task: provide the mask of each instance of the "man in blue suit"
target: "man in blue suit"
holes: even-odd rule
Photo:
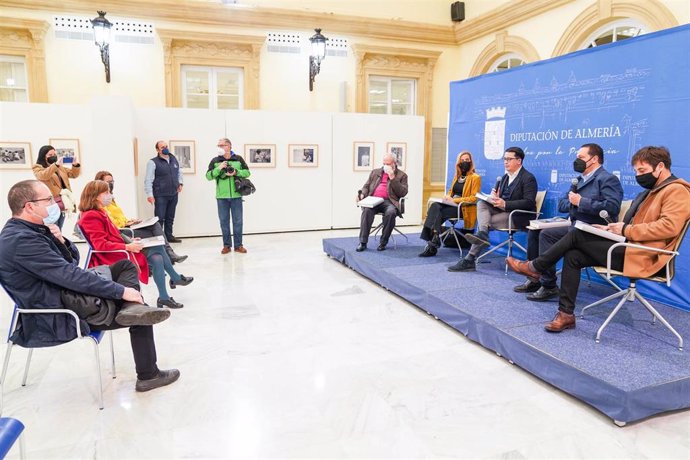
[[[575,172],[580,173],[577,184],[559,201],[558,211],[562,213],[568,213],[572,224],[577,220],[592,224],[599,224],[606,225],[607,223],[599,214],[602,210],[606,211],[613,222],[617,220],[623,196],[623,190],[619,179],[604,169],[604,150],[597,144],[589,143],[583,145],[578,151],[573,166]],[[542,272],[539,282],[532,281],[528,279],[524,284],[514,287],[514,291],[519,292],[532,293],[527,296],[527,300],[538,301],[545,301],[557,298],[559,294],[555,265]],[[533,260],[542,254],[575,227],[571,226],[549,228],[541,230],[530,230],[528,237],[528,259]]]
[[[514,210],[536,211],[537,182],[535,176],[522,166],[525,156],[523,149],[517,147],[510,147],[505,150],[503,158],[505,170],[504,174],[491,194],[491,202],[477,200],[477,232],[473,234],[466,234],[465,237],[472,245],[467,255],[452,266],[448,267],[448,271],[457,272],[476,271],[476,259],[484,248],[489,247],[489,238],[488,233],[491,228],[508,228],[509,214]],[[534,214],[524,213],[516,213],[513,224],[516,228],[525,228]]]

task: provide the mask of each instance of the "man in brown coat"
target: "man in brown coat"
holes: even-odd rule
[[[383,228],[379,245],[377,251],[384,251],[388,241],[395,225],[395,217],[402,214],[400,199],[408,194],[408,178],[405,172],[397,168],[395,158],[391,153],[383,156],[383,167],[373,170],[368,179],[358,194],[358,201],[369,196],[379,197],[383,199],[381,203],[373,207],[362,207],[360,231],[360,243],[355,251],[360,252],[366,249],[370,230],[375,216],[379,212],[383,213]]]
[[[670,171],[671,159],[669,151],[664,147],[647,146],[636,152],[631,161],[639,185],[646,189],[636,197],[622,221],[599,227],[625,237],[628,242],[670,251],[676,243],[685,224],[690,217],[690,184],[674,176]],[[605,266],[608,249],[616,242],[576,229],[561,239],[547,251],[531,262],[521,262],[509,257],[506,261],[514,271],[539,279],[540,272],[564,257],[562,277],[559,293],[559,310],[554,319],[544,326],[547,331],[556,332],[575,327],[574,309],[582,268],[592,266]],[[622,271],[624,275],[643,278],[653,275],[664,269],[669,255],[633,248],[618,247],[612,251],[612,269]]]

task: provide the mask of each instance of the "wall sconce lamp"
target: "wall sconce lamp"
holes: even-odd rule
[[[105,18],[106,12],[98,11],[99,16],[91,21],[94,31],[95,44],[99,47],[103,64],[104,64],[106,76],[106,82],[110,83],[109,45],[110,41],[112,23]]]
[[[321,34],[321,28],[315,29],[316,34],[312,36],[309,40],[311,43],[311,52],[309,62],[309,90],[313,92],[313,86],[316,74],[319,74],[321,61],[325,58],[326,50],[326,42],[328,39]]]

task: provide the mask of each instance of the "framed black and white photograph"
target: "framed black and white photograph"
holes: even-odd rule
[[[33,164],[31,152],[31,145],[27,142],[0,142],[0,169],[31,169]]]
[[[63,166],[69,166],[80,163],[80,143],[79,139],[59,138],[50,138],[48,143],[54,147],[58,158],[62,158],[63,162]]]
[[[391,154],[395,156],[397,165],[401,169],[406,169],[407,143],[401,142],[388,142],[386,152]]]
[[[288,163],[289,167],[318,167],[318,145],[300,144],[290,144],[288,148]]]
[[[355,141],[353,144],[353,171],[371,171],[374,159],[374,150],[375,142],[363,142]]]
[[[244,156],[245,160],[250,167],[251,168],[276,168],[276,146],[273,144],[245,144],[244,149]]]
[[[195,141],[191,140],[170,140],[168,144],[169,150],[176,158],[180,166],[180,169],[183,174],[195,174],[196,168],[196,162]]]

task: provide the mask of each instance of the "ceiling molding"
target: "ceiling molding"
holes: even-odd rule
[[[514,24],[522,22],[532,17],[537,16],[553,9],[557,8],[575,0],[513,0],[508,3],[487,13],[454,25],[455,37],[455,43],[460,44],[472,41],[485,35],[501,31]]]
[[[310,30],[318,27],[323,29],[326,34],[334,32],[351,36],[362,36],[375,39],[386,39],[407,42],[447,45],[455,45],[454,27],[408,21],[394,20],[328,13],[323,13],[271,8],[237,8],[216,3],[185,0],[72,0],[63,0],[59,2],[52,0],[0,0],[0,6],[42,11],[78,13],[95,15],[97,10],[102,10],[113,16],[120,16],[180,23],[208,25],[227,27],[257,28],[291,30]]]

